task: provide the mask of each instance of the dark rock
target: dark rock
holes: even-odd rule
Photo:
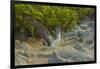
[[[87,47],[90,49],[94,49],[94,42]]]
[[[90,27],[88,25],[84,24],[80,24],[80,28],[84,29],[88,29]]]
[[[69,60],[69,58],[76,62],[81,61],[91,61],[95,59],[90,55],[85,52],[85,51],[80,51],[83,49],[84,50],[84,49],[81,45],[80,48],[83,48],[81,50],[75,49],[75,48],[71,46],[68,46],[62,50],[58,52],[57,53],[63,58],[67,60]],[[71,62],[72,62],[72,61],[71,60]]]
[[[81,51],[82,50],[84,46],[80,43],[76,43],[73,47],[78,50]]]
[[[66,34],[65,32],[65,37],[68,37],[72,38],[77,36],[77,32],[67,32]]]
[[[78,33],[78,37],[81,39],[87,39],[87,40],[91,38],[93,38],[94,34],[93,32],[83,31],[79,31]]]
[[[54,54],[52,54],[48,59],[48,63],[62,63],[62,61]]]

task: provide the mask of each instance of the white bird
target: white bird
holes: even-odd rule
[[[36,29],[36,30],[40,36],[44,41],[44,44],[47,45],[52,48],[53,51],[58,58],[63,61],[66,61],[64,58],[60,57],[60,55],[56,53],[55,49],[58,45],[59,47],[59,45],[61,41],[61,34],[60,27],[57,27],[56,30],[56,38],[54,40],[54,38],[50,33],[49,31],[45,29],[45,28],[39,21],[34,18],[30,17],[28,17],[25,19],[32,20],[32,23]]]
[[[60,60],[64,62],[67,60],[63,58],[56,52],[56,47],[59,46],[59,45],[61,41],[61,32],[59,27],[57,28],[56,29],[56,39],[52,38],[54,37],[50,35],[48,37],[50,42],[50,46],[53,51],[53,52],[59,59]]]
[[[50,45],[51,43],[50,47],[52,48],[56,48],[58,45],[59,47],[59,45],[61,41],[61,35],[60,28],[56,28],[56,39],[55,39],[51,36],[49,35],[48,37],[50,41]]]

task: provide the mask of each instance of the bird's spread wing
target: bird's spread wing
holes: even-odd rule
[[[52,38],[54,37],[49,34],[48,37],[50,42],[51,42],[55,39]]]

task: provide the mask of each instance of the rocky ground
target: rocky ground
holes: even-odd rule
[[[23,41],[15,40],[15,64],[18,65],[26,65],[41,64],[57,63],[62,63],[79,62],[90,61],[94,61],[94,47],[95,49],[94,42],[95,44],[94,39],[94,26],[95,22],[94,21],[89,19],[86,19],[84,20],[78,25],[77,25],[73,31],[65,33],[63,33],[62,40],[61,44],[55,49],[56,53],[52,51],[53,50],[48,47],[44,46],[43,47],[42,40],[31,40]]]

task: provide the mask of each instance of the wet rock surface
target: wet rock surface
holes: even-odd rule
[[[54,50],[56,50],[56,53],[53,52],[50,48],[43,46],[40,48],[36,48],[33,46],[32,46],[27,42],[22,42],[18,40],[15,41],[15,64],[18,65],[22,65],[41,64],[56,63],[62,63],[67,62],[65,63],[77,62],[92,61],[94,61],[94,50],[95,46],[94,43],[95,45],[94,38],[94,26],[95,22],[91,20],[83,20],[80,24],[76,26],[74,30],[70,32],[64,33],[63,38],[62,46],[60,46]],[[35,45],[34,42],[33,45]],[[64,62],[63,60],[64,58]]]
[[[73,42],[66,44],[66,46],[61,50],[57,51],[57,53],[58,53],[60,57],[64,58],[66,61],[64,62],[70,62],[68,63],[73,62],[79,62],[90,61],[94,61],[94,47],[95,49],[94,42],[94,26],[95,22],[90,20],[83,20],[80,24],[75,27],[74,31],[65,33],[64,36],[65,43],[66,42],[72,40],[73,40]],[[54,63],[54,60],[56,63],[63,62],[61,60],[57,58],[59,56],[51,56],[50,55],[49,60],[50,63]],[[54,53],[53,55],[55,55]]]

